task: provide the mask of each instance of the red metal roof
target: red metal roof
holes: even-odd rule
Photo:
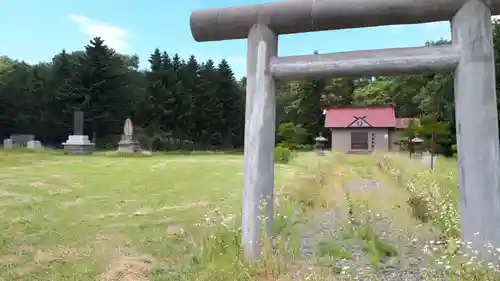
[[[396,128],[396,122],[395,112],[393,104],[388,106],[373,106],[357,107],[333,108],[326,110],[326,114],[325,127],[330,128],[347,128],[352,127],[357,128],[361,127]]]

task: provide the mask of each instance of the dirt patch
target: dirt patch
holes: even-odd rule
[[[140,210],[136,210],[133,214],[133,216],[144,216],[152,212],[152,210],[150,209],[138,209]]]
[[[108,203],[109,199],[109,197],[107,196],[89,196],[91,197],[86,197],[86,199],[93,202],[94,203]]]
[[[19,278],[27,276],[52,264],[57,263],[61,264],[76,260],[83,254],[88,254],[88,252],[84,252],[80,249],[61,246],[51,249],[37,249],[29,245],[27,245],[10,250],[11,254],[0,258],[0,266],[7,267],[11,267],[8,273]],[[33,259],[30,261],[23,260],[22,255],[32,255]]]
[[[164,163],[158,163],[151,166],[150,171],[153,172],[157,171],[157,170],[165,167],[167,163],[163,162]]]
[[[62,209],[66,209],[71,207],[76,206],[81,204],[83,200],[80,198],[77,199],[73,201],[70,201],[61,203],[58,207]]]
[[[11,223],[28,224],[32,222],[32,219],[29,217],[13,217],[15,218],[11,218],[10,221]]]
[[[54,196],[59,195],[70,193],[74,190],[70,189],[64,188],[58,188],[60,189],[53,190],[49,190],[48,192],[50,196]]]
[[[8,200],[10,201],[0,201],[0,213],[1,213],[5,212],[7,207],[18,206],[19,204],[19,203],[13,200]]]
[[[33,182],[29,184],[30,187],[35,188],[46,188],[48,185],[46,183],[40,182]]]
[[[81,163],[84,161],[80,160],[65,160],[63,161],[44,161],[41,163],[46,164],[54,164],[58,165],[63,164],[68,164]],[[42,164],[41,166],[43,166]]]
[[[7,255],[5,256],[0,256],[0,266],[3,267],[12,267],[23,263],[23,261],[21,257],[14,255]]]
[[[108,199],[108,196],[90,196],[86,198],[93,201],[95,201],[102,200],[100,201]]]
[[[109,218],[109,217],[116,218],[117,218],[124,215],[124,214],[118,212],[114,212],[114,213],[103,214],[99,216],[100,219]]]
[[[17,254],[21,255],[22,254],[31,254],[35,253],[35,249],[30,245],[25,245],[18,248],[12,250],[11,252]]]
[[[56,249],[38,250],[36,251],[33,260],[35,264],[42,264],[61,263],[65,263],[75,259],[79,256],[79,251],[75,248],[70,248],[65,247]]]
[[[190,203],[183,205],[165,206],[157,209],[156,211],[175,210],[179,210],[188,209],[194,207],[198,207],[207,206],[210,204],[207,202],[197,202],[193,203]]]
[[[102,281],[149,281],[149,276],[154,267],[152,258],[144,255],[144,256],[135,257],[131,257],[125,256],[118,259],[117,261],[113,262],[103,274],[101,274],[97,280]]]
[[[15,278],[19,278],[19,279],[27,276],[31,274],[37,270],[38,269],[35,265],[29,264],[27,265],[25,265],[13,268],[9,270],[9,274],[13,274],[11,275]]]
[[[131,214],[124,213],[118,212],[112,212],[110,213],[105,213],[97,215],[98,214],[93,214],[85,215],[85,219],[83,220],[103,220],[109,218],[129,217],[133,215]],[[77,222],[73,223],[70,223],[70,225],[74,225],[79,223],[81,222]]]
[[[23,194],[11,192],[4,190],[0,190],[0,197],[6,197],[13,198],[17,201],[19,201],[23,203],[29,203],[41,201],[42,199],[38,197],[26,194]]]
[[[168,226],[166,230],[166,234],[169,236],[184,237],[186,233],[184,229],[179,225],[170,225],[172,226]]]

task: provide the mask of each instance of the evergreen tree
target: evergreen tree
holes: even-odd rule
[[[192,111],[193,101],[194,97],[199,90],[199,84],[200,80],[199,73],[200,67],[195,57],[191,55],[187,62],[182,64],[179,69],[180,82],[175,92],[176,108],[176,117],[175,128],[176,136],[179,138],[185,139],[193,135],[193,126],[190,115]],[[179,56],[175,55],[173,61],[174,70],[178,61],[175,57]]]
[[[200,67],[199,86],[198,90],[193,97],[193,104],[191,112],[191,119],[193,123],[193,137],[196,143],[198,143],[202,146],[210,146],[212,141],[218,130],[219,113],[217,91],[218,90],[217,83],[217,74],[213,60],[209,60]]]
[[[224,147],[230,148],[234,147],[235,143],[241,138],[242,130],[241,124],[244,119],[244,113],[243,106],[244,102],[241,94],[240,87],[234,77],[234,73],[226,60],[222,60],[219,64],[217,69],[218,87],[218,99],[220,103],[220,111],[221,129],[220,134]]]
[[[86,134],[98,137],[105,137],[108,135],[121,134],[123,130],[123,123],[126,117],[127,107],[131,105],[129,100],[124,100],[122,94],[126,87],[127,78],[124,69],[120,67],[123,64],[116,58],[114,50],[109,48],[100,37],[96,37],[86,46],[84,55],[80,57],[79,64],[76,70],[76,79],[81,87],[79,93],[79,107],[84,110],[86,118],[87,126]]]
[[[75,64],[71,62],[69,54],[64,49],[62,52],[53,58],[52,66],[52,70],[54,74],[53,80],[54,94],[54,100],[52,104],[52,110],[56,113],[54,122],[60,136],[56,138],[62,142],[72,131],[73,121],[73,114],[77,105],[79,90],[79,86],[74,80]]]
[[[148,128],[151,132],[163,130],[164,131],[168,129],[163,126],[162,121],[165,115],[170,116],[173,114],[163,107],[164,97],[164,90],[161,78],[162,66],[161,53],[159,49],[156,49],[151,55],[149,59],[150,66],[150,70],[146,72],[145,76],[146,78],[146,98],[145,102],[147,108],[145,113],[146,117],[144,119],[145,123],[144,126]]]
[[[300,84],[298,91],[299,99],[297,104],[298,110],[298,114],[295,124],[300,125],[308,132],[307,142],[309,144],[314,144],[314,139],[320,132],[324,133],[324,116],[322,115],[324,107],[321,96],[324,90],[326,85],[323,80],[313,80],[311,81],[305,81]]]

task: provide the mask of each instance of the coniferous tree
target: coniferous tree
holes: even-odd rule
[[[200,79],[199,74],[200,66],[194,56],[191,55],[187,62],[182,64],[178,71],[180,79],[180,83],[178,84],[177,91],[175,91],[176,109],[176,114],[175,131],[177,137],[186,138],[192,135],[193,128],[190,114],[192,110],[193,98],[199,90],[199,85]],[[176,67],[176,58],[174,55],[174,70]]]
[[[226,60],[222,60],[219,64],[217,69],[218,79],[218,91],[217,89],[221,111],[220,118],[221,116],[221,127],[220,136],[225,147],[232,148],[241,136],[241,123],[244,118],[244,111],[242,110],[243,102],[241,92],[232,70]]]
[[[195,139],[198,145],[205,145],[209,144],[210,137],[213,133],[215,129],[213,125],[213,121],[216,115],[215,110],[214,97],[215,99],[215,70],[213,60],[209,60],[200,67],[199,76],[200,80],[198,90],[192,97],[192,105],[190,114],[192,125],[192,130],[191,135],[193,139]]]
[[[80,57],[79,64],[76,70],[76,77],[77,81],[81,86],[79,93],[79,107],[85,111],[86,129],[86,134],[90,135],[94,135],[99,138],[115,134],[120,134],[123,130],[123,123],[127,114],[126,106],[130,104],[128,100],[123,99],[122,94],[126,87],[127,78],[119,60],[115,55],[115,51],[106,46],[102,38],[96,37],[85,48],[85,53]]]

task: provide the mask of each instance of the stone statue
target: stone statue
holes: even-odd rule
[[[122,139],[132,140],[133,136],[133,126],[132,122],[128,117],[125,121],[124,128],[124,132],[123,130],[124,135],[123,135]]]
[[[124,134],[127,136],[132,136],[133,134],[133,126],[132,122],[128,117],[125,122],[124,129]]]
[[[118,147],[118,152],[131,153],[139,152],[140,146],[139,142],[133,139],[133,126],[132,121],[128,118],[125,120],[123,134],[121,140],[118,144],[119,148]]]

